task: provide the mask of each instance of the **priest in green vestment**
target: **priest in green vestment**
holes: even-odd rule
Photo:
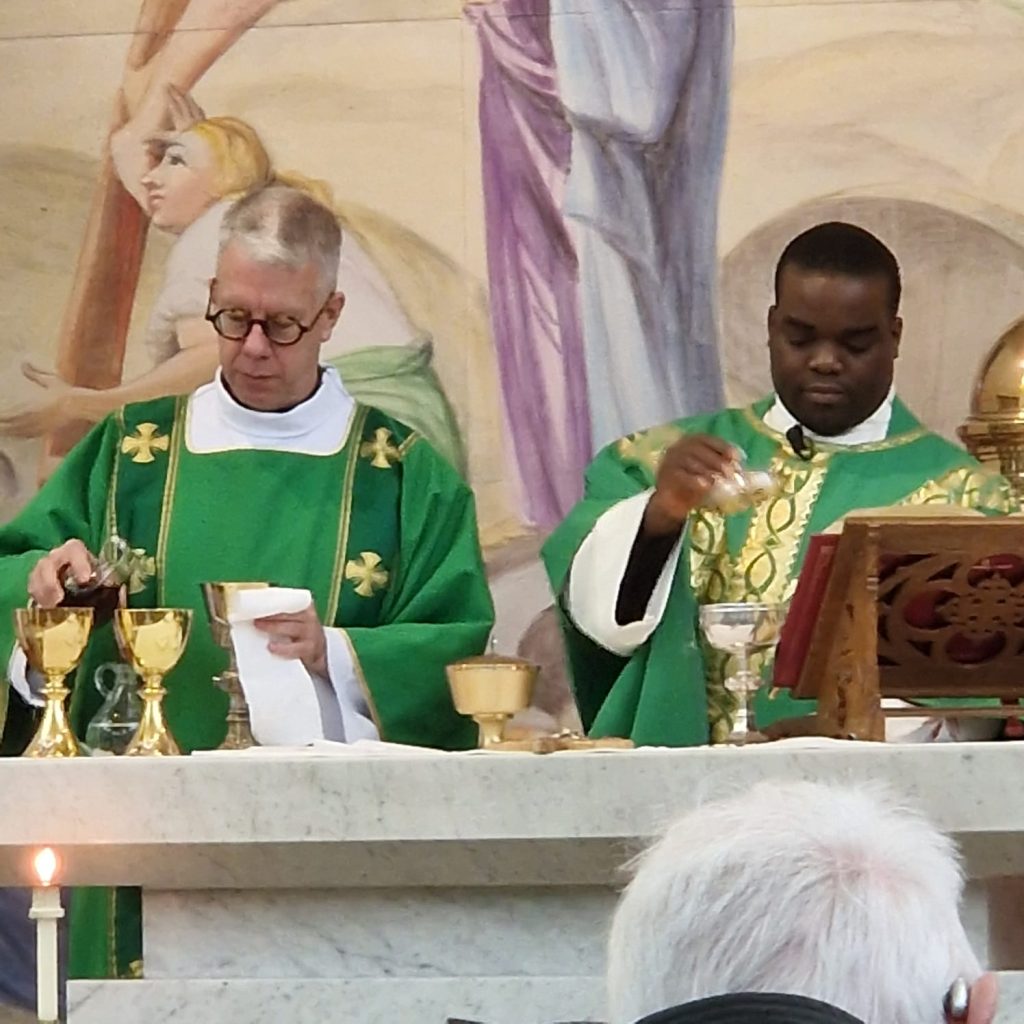
[[[1007,481],[924,427],[895,395],[892,378],[903,324],[898,316],[901,282],[896,258],[878,239],[854,225],[830,222],[808,230],[786,246],[775,272],[775,302],[768,314],[768,346],[775,392],[750,406],[689,418],[630,435],[601,451],[587,471],[585,496],[548,540],[543,554],[562,613],[570,666],[581,717],[591,735],[629,736],[638,744],[684,746],[724,740],[730,730],[734,701],[723,685],[724,660],[706,647],[697,624],[699,604],[717,602],[786,602],[792,595],[809,539],[854,509],[937,502],[997,514],[1018,509]],[[781,483],[780,494],[746,512],[725,516],[703,506],[715,479],[733,470],[740,460],[749,468],[770,470]],[[762,691],[753,702],[758,725],[812,712],[814,703]]]
[[[130,606],[192,608],[195,621],[182,659],[166,680],[165,709],[170,730],[185,751],[217,747],[225,735],[226,698],[210,679],[225,668],[226,654],[213,643],[199,585],[208,580],[261,580],[310,591],[312,603],[306,610],[257,619],[271,653],[301,662],[316,698],[324,738],[348,741],[367,738],[456,749],[474,746],[475,727],[454,710],[445,678],[445,664],[483,651],[494,615],[480,555],[472,493],[452,466],[406,425],[352,400],[334,369],[319,365],[319,353],[345,303],[335,286],[340,238],[336,219],[304,193],[276,186],[242,199],[226,216],[207,317],[220,336],[220,367],[215,381],[188,395],[131,404],[101,423],[73,450],[27,508],[0,531],[0,604],[11,610],[31,597],[44,608],[63,600],[63,573],[87,580],[93,554],[114,534],[144,553],[141,570],[131,582]],[[77,890],[71,910],[71,974],[76,977],[127,976],[138,969],[141,950],[138,893]],[[80,738],[101,701],[91,679],[98,664],[118,659],[111,626],[95,629],[74,685],[69,714]],[[0,647],[18,697],[0,688],[0,724],[6,716],[8,748],[35,697],[8,615],[0,618]]]

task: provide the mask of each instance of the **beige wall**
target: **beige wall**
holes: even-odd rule
[[[736,400],[746,399],[770,386],[763,352],[765,311],[771,297],[771,266],[782,245],[796,232],[821,219],[850,218],[879,233],[895,250],[905,274],[904,343],[897,384],[916,410],[934,427],[950,435],[967,413],[970,384],[981,358],[1000,333],[1024,312],[1024,75],[1024,5],[991,0],[957,3],[923,1],[904,3],[740,3],[737,12],[733,101],[721,207],[720,251],[723,259],[720,302],[728,390]]]

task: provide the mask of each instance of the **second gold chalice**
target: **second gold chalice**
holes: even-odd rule
[[[116,636],[123,656],[143,679],[140,695],[145,703],[138,729],[126,751],[126,756],[163,756],[180,754],[180,749],[166,725],[163,713],[162,700],[166,693],[162,679],[177,663],[183,653],[190,629],[192,613],[189,609],[121,609],[116,610],[114,622]]]
[[[78,664],[86,647],[93,622],[93,608],[47,608],[31,607],[14,610],[16,635],[31,669],[43,674],[47,679],[42,694],[45,700],[43,716],[34,737],[23,755],[29,757],[71,757],[80,755],[79,747],[68,723],[65,704],[69,692],[63,680]]]

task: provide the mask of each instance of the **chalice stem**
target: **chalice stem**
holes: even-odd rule
[[[162,677],[158,675],[147,676],[140,692],[144,704],[139,726],[126,752],[127,756],[164,755],[180,755],[180,750],[167,728],[163,714],[162,701],[166,691],[162,684]]]
[[[64,685],[64,677],[60,675],[48,675],[46,683],[42,692],[45,702],[43,714],[36,732],[29,746],[25,751],[25,757],[69,757],[76,756],[81,752],[68,722],[65,704],[69,691]]]
[[[250,713],[245,695],[239,679],[232,651],[232,657],[229,669],[215,679],[216,684],[229,696],[229,707],[226,717],[226,737],[218,749],[225,750],[239,750],[258,745],[251,730]]]
[[[479,748],[486,748],[491,747],[503,741],[504,731],[504,721],[510,716],[503,714],[489,714],[479,713],[473,716],[479,725]]]
[[[742,744],[746,743],[750,735],[750,719],[749,704],[751,696],[757,689],[757,679],[750,670],[748,653],[745,648],[736,654],[738,665],[733,688],[738,703],[733,718],[733,724],[729,739],[731,743]]]

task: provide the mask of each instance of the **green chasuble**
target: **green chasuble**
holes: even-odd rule
[[[653,486],[661,453],[686,432],[719,436],[745,451],[749,468],[771,470],[782,481],[781,495],[745,512],[729,516],[701,510],[693,514],[681,541],[680,558],[663,618],[651,637],[629,657],[620,657],[599,646],[562,616],[575,692],[583,722],[591,735],[631,737],[637,744],[685,746],[723,740],[730,730],[734,701],[723,685],[725,659],[705,646],[698,624],[697,608],[701,603],[746,601],[785,602],[791,598],[809,539],[854,509],[925,503],[953,504],[998,515],[1019,508],[1005,479],[972,460],[963,450],[923,428],[897,398],[885,440],[847,447],[817,442],[810,462],[796,457],[785,438],[762,422],[772,401],[771,396],[750,407],[685,419],[624,438],[600,452],[587,471],[585,496],[547,541],[543,554],[555,594],[563,594],[574,555],[600,516],[614,504]],[[813,712],[813,701],[796,701],[783,692],[770,698],[763,690],[753,702],[759,724]]]
[[[411,429],[375,409],[357,405],[341,448],[328,455],[251,448],[194,454],[187,446],[188,398],[170,398],[130,405],[97,426],[69,455],[31,503],[0,532],[0,596],[4,609],[25,606],[27,574],[42,555],[74,536],[95,552],[113,531],[149,555],[151,575],[135,580],[130,605],[193,608],[193,624],[185,654],[166,680],[165,709],[171,731],[185,751],[216,747],[224,737],[227,698],[210,680],[226,666],[226,655],[213,641],[198,584],[211,580],[268,580],[279,586],[310,589],[323,625],[342,631],[382,740],[456,749],[473,747],[476,727],[454,711],[443,668],[451,661],[482,652],[494,619],[482,565],[471,492],[452,467]],[[71,916],[71,973],[73,977],[127,976],[139,970],[141,931],[137,890],[76,890]],[[95,631],[73,687],[70,715],[79,738],[102,700],[91,680],[99,663],[119,659],[110,624]],[[7,659],[14,643],[11,615],[0,616],[0,657]]]

